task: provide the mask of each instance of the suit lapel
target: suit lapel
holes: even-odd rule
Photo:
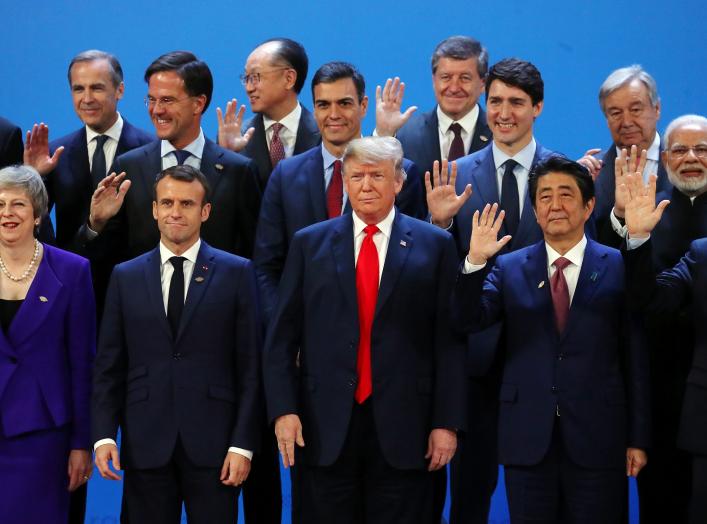
[[[526,184],[526,192],[525,190],[523,209],[519,225],[515,238],[511,241],[510,250],[514,250],[527,245],[529,239],[533,239],[533,232],[540,231],[533,208],[529,191],[529,184]],[[531,174],[537,164],[548,155],[546,151],[540,144],[536,144],[536,149],[529,175]]]
[[[391,294],[393,290],[410,252],[413,246],[413,240],[407,223],[407,219],[396,210],[395,217],[393,223],[378,294],[376,305],[376,315],[380,312]]]
[[[191,280],[188,287],[187,296],[181,318],[179,331],[177,341],[181,337],[193,316],[196,309],[204,296],[216,270],[215,256],[211,248],[202,239],[202,243],[197,258]]]
[[[84,125],[76,134],[72,143],[67,145],[70,149],[70,176],[80,182],[79,186],[84,185],[87,195],[92,195],[94,190],[92,177],[90,171],[90,166],[88,158],[88,151],[86,139],[86,130]]]
[[[324,176],[323,159],[320,148],[317,148],[309,157],[307,161],[307,165],[302,167],[302,174],[308,177],[307,182],[309,189],[310,199],[315,222],[323,221],[328,219],[326,204]]]
[[[538,310],[547,312],[541,318],[547,318],[547,326],[548,332],[558,334],[555,325],[554,308],[550,288],[550,282],[548,277],[547,262],[547,252],[544,241],[540,241],[532,246],[528,251],[524,262],[522,268],[527,284],[529,292],[533,295],[533,302]]]
[[[422,143],[427,149],[425,155],[429,160],[429,167],[431,170],[434,160],[442,161],[439,136],[439,124],[437,114],[437,109],[435,108],[425,117],[425,124],[424,137],[422,137]],[[418,166],[422,169],[427,169],[427,166]]]
[[[471,182],[473,191],[477,193],[483,202],[490,203],[499,202],[499,192],[495,166],[493,156],[493,152],[492,148],[488,148],[479,153],[475,160],[475,165],[471,168],[472,178]]]
[[[305,107],[301,106],[301,114],[298,127],[293,154],[296,155],[304,152],[314,147],[320,143],[321,139],[318,128],[311,113]]]
[[[479,105],[479,110],[474,132],[468,153],[469,154],[480,150],[487,146],[490,143],[491,135],[490,131],[486,122],[486,115],[484,110]]]
[[[272,169],[267,142],[267,137],[264,126],[263,118],[261,114],[256,114],[251,121],[251,125],[254,129],[253,137],[246,148],[246,152],[250,158],[254,161],[257,167],[261,185],[264,189]]]
[[[211,188],[212,194],[216,194],[218,185],[221,179],[221,175],[223,174],[224,166],[222,162],[223,152],[217,145],[208,139],[206,139],[202,155],[201,166],[201,171],[207,179]]]
[[[606,253],[599,253],[597,250],[597,244],[590,239],[588,239],[577,284],[571,305],[567,321],[567,325],[563,334],[563,339],[577,323],[581,322],[581,318],[582,312],[586,310],[586,305],[590,302],[598,287],[606,270]]]
[[[155,312],[154,316],[168,337],[172,338],[171,329],[167,321],[161,284],[161,261],[159,247],[153,249],[145,260],[144,268],[145,284],[150,304],[151,309]]]
[[[353,224],[351,215],[347,214],[336,220],[331,244],[336,270],[343,293],[350,305],[357,316],[358,306],[356,290],[355,262],[353,232]]]

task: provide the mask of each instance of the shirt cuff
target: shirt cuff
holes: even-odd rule
[[[626,244],[627,250],[631,250],[639,248],[641,246],[650,239],[650,234],[648,237],[642,238],[632,238],[627,236],[626,240]]]
[[[479,271],[485,267],[487,263],[481,264],[473,264],[469,261],[468,256],[465,256],[464,261],[464,265],[462,271],[463,274],[468,274]]]
[[[99,233],[92,229],[88,223],[87,221],[85,229],[86,231],[86,236],[88,240],[92,240],[96,238],[99,234]]]
[[[622,238],[627,238],[628,230],[627,226],[624,224],[622,224],[614,212],[614,208],[611,209],[610,215],[610,219],[613,230]]]
[[[454,219],[453,217],[450,221],[449,225],[447,227],[443,228],[444,230],[449,231],[451,230],[454,223]],[[432,218],[430,215],[429,222],[430,224],[435,225],[432,220]]]
[[[117,448],[117,444],[116,441],[110,438],[99,439],[94,445],[93,448],[94,452],[101,446],[107,444],[111,444],[116,446]]]
[[[251,451],[236,447],[229,447],[227,452],[235,453],[240,455],[248,459],[248,460],[252,460],[253,454],[253,452]]]

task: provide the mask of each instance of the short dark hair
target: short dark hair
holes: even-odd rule
[[[359,102],[362,102],[365,95],[365,82],[364,78],[358,70],[351,64],[346,62],[335,61],[329,62],[321,66],[315,73],[312,79],[311,84],[312,95],[314,99],[314,88],[321,83],[332,83],[341,79],[351,78],[356,88]]]
[[[304,86],[308,71],[308,57],[302,44],[291,39],[283,37],[276,37],[264,41],[257,47],[274,42],[279,44],[274,52],[274,59],[283,63],[295,70],[297,77],[294,86],[295,93],[299,94]]]
[[[539,162],[533,170],[529,178],[529,192],[533,208],[536,208],[536,198],[538,183],[540,178],[551,173],[560,173],[568,175],[575,179],[582,196],[583,203],[586,205],[595,195],[595,190],[593,178],[587,169],[582,165],[561,155],[553,155],[548,158]]]
[[[162,55],[152,62],[148,67],[145,73],[144,78],[147,83],[152,75],[159,72],[173,71],[179,75],[184,82],[186,92],[191,96],[195,96],[206,95],[206,102],[202,114],[206,111],[211,101],[213,89],[213,78],[210,70],[207,64],[196,57],[193,53],[186,51],[174,51]]]
[[[479,41],[467,36],[453,36],[444,40],[437,45],[431,58],[431,62],[432,74],[436,73],[438,63],[441,58],[447,58],[457,60],[467,60],[473,58],[477,60],[477,70],[480,78],[484,79],[488,71],[488,52]]]
[[[204,189],[204,197],[202,202],[202,206],[211,201],[211,187],[205,175],[199,170],[189,165],[184,164],[167,168],[162,171],[156,176],[153,188],[153,200],[157,201],[157,195],[156,191],[158,183],[164,178],[169,177],[173,179],[190,183],[196,180],[201,184]]]
[[[515,58],[508,58],[500,61],[492,66],[486,78],[486,98],[488,99],[490,86],[494,80],[498,80],[510,86],[516,87],[528,94],[531,99],[533,106],[544,100],[544,83],[539,71],[532,63]]]
[[[71,86],[71,71],[74,64],[82,62],[89,62],[99,60],[103,60],[107,61],[111,69],[111,80],[114,87],[118,87],[123,81],[123,71],[120,63],[114,55],[100,50],[86,50],[75,55],[70,62],[67,73],[69,83]]]

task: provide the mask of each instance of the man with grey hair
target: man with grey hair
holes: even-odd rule
[[[75,112],[84,125],[80,129],[49,143],[49,127],[43,123],[34,125],[32,131],[27,133],[24,156],[25,164],[32,165],[43,177],[49,194],[50,206],[54,206],[56,219],[56,246],[74,252],[81,250],[75,239],[79,230],[88,221],[91,198],[98,184],[107,174],[109,168],[117,156],[154,140],[152,136],[129,123],[117,110],[118,101],[124,96],[123,70],[115,55],[100,50],[88,50],[77,54],[70,62],[67,73]],[[111,269],[109,264],[92,261],[91,268],[99,320]],[[83,523],[86,491],[83,487],[72,498],[71,523]],[[83,503],[75,509],[75,501],[83,496]],[[47,237],[47,232],[39,236]]]
[[[681,412],[688,373],[690,369],[694,344],[694,318],[685,308],[678,311],[645,314],[651,362],[651,386],[653,429],[653,446],[650,451],[649,463],[638,479],[641,524],[672,522],[686,522],[691,482],[691,465],[688,453],[678,448]],[[693,240],[707,236],[707,118],[700,115],[683,115],[672,121],[665,130],[661,158],[671,186],[656,192],[656,204],[665,200],[671,201],[651,234],[651,253],[653,268],[657,272],[672,268],[688,250]],[[623,243],[627,232],[626,227],[615,231],[609,227],[601,231],[602,242],[619,247]],[[626,210],[626,194],[620,191],[616,195],[615,209]],[[620,176],[624,178],[629,171],[626,165]],[[666,351],[669,347],[680,348],[675,351]],[[638,171],[643,171],[643,164],[639,163]]]
[[[449,301],[457,259],[455,244],[448,232],[424,222],[412,219],[395,209],[395,196],[403,187],[402,149],[398,141],[389,137],[368,137],[349,141],[344,154],[344,184],[354,212],[307,227],[294,235],[280,285],[280,297],[268,333],[263,360],[268,419],[273,422],[284,467],[298,464],[302,487],[302,523],[432,523],[432,472],[448,464],[456,449],[456,431],[465,427],[464,344],[454,333],[449,318]]]

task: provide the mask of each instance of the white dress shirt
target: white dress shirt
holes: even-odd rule
[[[465,155],[469,152],[479,113],[479,107],[477,103],[472,110],[459,120],[452,120],[449,116],[444,113],[438,105],[436,110],[438,121],[438,128],[441,158],[447,160],[450,147],[454,138],[454,132],[448,129],[454,123],[459,123],[462,129],[461,134]]]
[[[97,144],[95,138],[101,134],[110,137],[105,142],[103,146],[106,164],[106,176],[113,163],[122,131],[123,127],[123,119],[118,112],[118,117],[115,123],[107,130],[103,133],[99,133],[86,125],[86,133],[89,167],[92,168],[93,157],[96,150]]]
[[[188,165],[200,170],[202,156],[205,143],[205,139],[202,128],[194,141],[182,149],[192,154],[184,161],[184,165]],[[177,149],[167,140],[161,140],[161,148],[162,170],[178,165],[177,157],[173,152]]]
[[[528,184],[528,180],[536,150],[536,143],[533,136],[529,143],[512,157],[509,156],[505,153],[496,145],[495,140],[492,144],[492,150],[494,162],[496,169],[497,183],[500,206],[503,178],[505,168],[504,163],[511,158],[519,164],[513,170],[518,185],[519,205],[520,216],[522,216]]]
[[[283,125],[279,133],[280,139],[284,147],[285,154],[285,158],[293,157],[298,128],[302,111],[299,101],[293,111],[278,121],[272,120],[263,114],[263,124],[265,129],[266,139],[266,143],[269,151],[274,131],[272,127],[274,123],[279,123]]]
[[[385,218],[375,226],[380,230],[373,235],[373,241],[376,247],[378,253],[379,267],[379,285],[381,279],[388,248],[392,227],[395,215],[395,208],[393,207]],[[354,255],[356,264],[362,243],[366,236],[364,229],[368,224],[359,218],[355,212],[352,212],[353,223]]]
[[[174,268],[170,260],[172,257],[177,256],[172,252],[160,241],[159,247],[161,264],[160,262],[161,287],[165,312],[167,316],[167,311],[171,278],[174,272]],[[184,300],[186,300],[194,269],[201,244],[201,239],[196,239],[198,240],[181,255],[185,259],[183,263],[184,283]],[[251,460],[253,455],[252,451],[236,447],[229,447],[228,451],[241,455]],[[100,446],[106,444],[111,444],[116,445],[115,440],[111,438],[105,438],[97,441],[94,445],[94,451]]]

